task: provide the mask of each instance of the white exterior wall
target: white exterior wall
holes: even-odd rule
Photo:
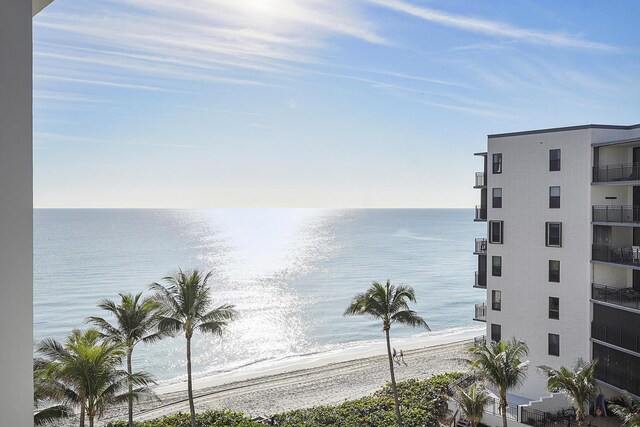
[[[570,366],[577,357],[589,358],[591,258],[591,177],[592,155],[590,131],[586,129],[559,132],[490,138],[488,142],[488,220],[504,220],[504,244],[488,244],[488,270],[487,287],[489,300],[492,290],[502,290],[502,311],[487,310],[487,332],[490,336],[490,324],[501,324],[503,340],[514,336],[527,342],[530,348],[528,380],[523,388],[512,393],[535,399],[547,395],[545,377],[536,370],[538,365]],[[547,221],[562,221],[562,248],[545,247],[545,225]],[[561,260],[560,283],[548,283],[548,260]],[[561,209],[549,209],[549,186],[561,186]],[[560,335],[560,357],[548,356],[548,332]],[[548,318],[548,297],[560,297],[560,319],[556,321]],[[561,149],[561,171],[549,172],[549,149]],[[502,277],[491,277],[491,258],[494,254],[502,256]],[[503,153],[503,174],[492,174],[491,169],[493,153]],[[502,209],[491,208],[491,192],[494,187],[502,188]]]
[[[3,0],[0,9],[0,341],[3,345],[0,354],[0,426],[27,426],[33,424],[32,359],[32,264],[32,210],[32,55],[32,5],[30,1],[20,0]]]

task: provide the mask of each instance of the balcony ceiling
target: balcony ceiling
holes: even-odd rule
[[[54,0],[32,0],[32,16],[34,16],[37,14],[52,2]]]

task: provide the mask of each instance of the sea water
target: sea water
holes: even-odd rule
[[[193,370],[195,379],[311,354],[322,354],[384,339],[380,323],[367,318],[342,316],[355,294],[365,291],[374,281],[411,285],[415,290],[417,303],[412,306],[427,322],[436,335],[477,327],[472,320],[474,303],[485,300],[485,291],[472,289],[477,260],[473,253],[474,238],[486,234],[486,224],[473,222],[473,211],[468,209],[217,209],[209,210],[39,209],[34,211],[34,345],[44,338],[63,340],[73,328],[86,328],[87,316],[108,316],[96,306],[102,298],[119,300],[119,293],[149,293],[149,285],[176,271],[197,268],[205,272],[212,271],[211,281],[213,305],[234,304],[239,317],[229,325],[222,338],[198,334],[193,339]],[[151,372],[163,384],[183,381],[186,369],[184,336],[179,336],[149,345],[139,344],[134,352],[134,368]],[[392,328],[392,337],[423,336],[429,332],[398,325]]]

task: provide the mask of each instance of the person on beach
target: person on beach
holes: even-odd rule
[[[400,364],[400,360],[406,367],[407,365],[407,364],[404,359],[403,350],[401,349],[399,353],[398,359]]]
[[[392,354],[393,360],[396,360],[397,358],[397,353],[395,348],[392,349]]]

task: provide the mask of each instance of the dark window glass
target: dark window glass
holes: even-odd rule
[[[491,340],[497,342],[501,341],[501,325],[497,324],[491,324]]]
[[[562,223],[556,222],[546,222],[546,246],[561,247],[562,245],[562,237],[561,235]]]
[[[490,226],[489,243],[493,243],[502,244],[503,242],[503,221],[490,221]]]
[[[493,155],[493,167],[492,172],[495,174],[501,174],[502,172],[502,154],[500,153],[496,153],[494,154]]]
[[[554,356],[559,356],[560,352],[559,345],[560,336],[556,334],[548,334],[548,354]]]
[[[492,256],[492,276],[501,276],[501,266],[502,268],[501,256]]]
[[[552,319],[559,319],[559,298],[555,297],[549,297],[549,318]]]
[[[560,187],[558,186],[551,186],[553,187],[549,187],[549,208],[560,208]]]
[[[549,157],[550,161],[549,168],[550,171],[560,171],[561,169],[561,150],[559,149],[552,149],[549,153]]]
[[[492,293],[492,310],[497,311],[501,311],[501,291],[493,290]]]
[[[502,208],[502,189],[500,188],[494,188],[492,191],[492,207],[495,208]]]
[[[560,282],[560,261],[556,260],[549,260],[549,282]]]

